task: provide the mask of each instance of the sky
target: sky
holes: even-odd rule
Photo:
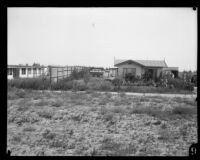
[[[188,70],[197,70],[197,12],[190,8],[141,8],[135,7],[131,8],[97,8],[93,7],[87,8],[52,8],[8,7],[7,14],[8,29],[7,34],[8,39],[7,48],[8,64],[27,64],[31,65],[35,62],[45,65],[76,65],[85,66],[108,67],[114,67],[114,59],[151,60],[165,60],[168,66],[173,67],[179,67],[179,71]]]

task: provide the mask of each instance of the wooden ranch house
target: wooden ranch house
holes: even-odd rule
[[[33,66],[27,65],[8,65],[7,68],[7,77],[8,79],[19,78],[31,78],[38,77],[46,73],[47,73],[47,67],[42,66],[38,65],[31,65]]]
[[[141,77],[146,71],[150,73],[151,78],[154,79],[160,76],[160,73],[165,70],[174,71],[175,75],[175,78],[178,74],[178,68],[176,67],[168,67],[165,61],[163,60],[122,60],[116,59],[114,62],[114,66],[117,67],[118,67],[118,76],[124,78],[125,78],[126,74],[130,73],[134,75],[135,76],[139,76]]]

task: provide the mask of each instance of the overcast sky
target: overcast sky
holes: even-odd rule
[[[190,8],[27,8],[13,8],[9,7],[7,16],[8,20],[8,64],[28,64],[32,65],[34,62],[46,65],[79,65],[90,66],[113,67],[114,63],[114,57],[117,59],[154,60],[165,60],[168,66],[179,67],[179,71],[186,70],[196,70],[197,66],[197,12]]]

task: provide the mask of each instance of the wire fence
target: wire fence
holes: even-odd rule
[[[59,66],[49,66],[49,73],[50,81],[51,83],[55,82],[59,82],[58,81],[63,79],[64,78],[70,77],[70,76],[75,69],[78,73],[79,72],[84,69],[88,68],[90,67],[80,66],[63,66],[65,67]]]
[[[70,77],[70,76],[75,69],[78,72],[82,71],[84,69],[88,69],[91,75],[99,75],[97,74],[93,74],[95,73],[99,73],[101,72],[103,77],[105,78],[116,77],[117,73],[116,70],[110,68],[106,71],[108,71],[108,74],[106,74],[106,72],[104,68],[102,67],[94,67],[78,66],[49,66],[48,69],[50,80],[51,83],[58,82],[58,81],[63,79],[64,78]]]

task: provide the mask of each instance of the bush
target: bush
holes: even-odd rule
[[[186,90],[193,91],[194,89],[195,84],[189,82],[185,84],[184,89]]]
[[[23,78],[19,79],[8,80],[8,86],[19,88],[26,89],[33,89],[37,90],[42,89],[48,89],[50,85],[50,81],[48,80],[43,81],[43,79],[41,78],[24,78],[22,79]]]
[[[73,80],[72,80],[68,78],[63,78],[65,79],[59,80],[59,81],[52,84],[51,87],[53,90],[69,90],[73,88]]]
[[[91,78],[89,82],[87,83],[87,87],[91,90],[99,90],[100,86],[100,84],[103,80],[100,78],[93,78],[95,77]]]
[[[180,79],[174,78],[175,79],[171,78],[169,79],[168,80],[168,85],[172,85],[176,88],[183,89],[184,87],[184,81]]]
[[[41,117],[43,117],[47,119],[51,119],[54,115],[54,113],[52,111],[48,110],[42,110],[38,112],[38,115]]]
[[[114,115],[115,114],[111,112],[107,112],[103,117],[104,120],[107,121],[113,121]]]
[[[52,130],[48,129],[45,129],[42,134],[43,138],[48,139],[54,139],[56,136],[56,134],[50,131]]]
[[[15,94],[20,98],[25,98],[26,94],[25,91],[21,90],[17,90]]]
[[[84,79],[86,83],[89,81],[90,77],[89,70],[87,69],[82,69],[81,71],[73,70],[70,76],[71,81],[72,80],[75,80]]]
[[[114,79],[113,78],[112,84],[113,82],[113,85],[118,87],[119,89],[121,85],[122,85],[123,81],[123,79],[118,77]]]
[[[112,83],[108,81],[102,81],[101,85],[100,83],[100,88],[98,89],[105,91],[110,91],[112,88]]]
[[[59,107],[62,106],[64,102],[62,102],[64,101],[59,99],[57,100],[52,102],[51,105],[55,107]]]
[[[49,104],[50,103],[46,100],[43,100],[43,99],[35,104],[38,106],[48,106]]]
[[[197,113],[197,109],[194,107],[179,106],[175,107],[172,111],[173,114],[186,115],[186,114],[189,115],[196,114]]]
[[[84,80],[74,80],[73,83],[73,88],[74,90],[83,91],[87,89],[87,85],[85,84]]]
[[[103,79],[99,78],[93,78],[88,82],[87,87],[88,89],[95,90],[108,91],[112,90],[112,83],[108,81],[104,81]]]
[[[175,87],[174,88],[186,90],[193,91],[194,89],[194,84],[189,82],[184,82],[184,80],[176,78],[172,79],[174,78],[168,78],[168,86],[169,84],[170,88],[172,88]],[[174,86],[173,87],[172,87],[170,86]]]

